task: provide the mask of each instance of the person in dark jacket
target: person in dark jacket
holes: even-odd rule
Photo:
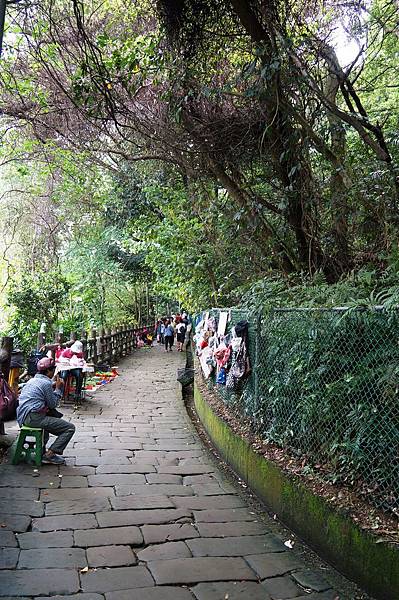
[[[174,328],[170,321],[168,319],[165,324],[164,338],[165,344],[165,351],[168,351],[168,348],[171,352],[174,340]]]
[[[176,325],[177,339],[177,351],[181,351],[182,353],[185,340],[186,331],[186,327],[185,322],[181,321]]]

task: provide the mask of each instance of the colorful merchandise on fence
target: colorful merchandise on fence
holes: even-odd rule
[[[250,372],[250,365],[248,351],[248,321],[240,321],[231,328],[230,332],[226,334],[227,323],[230,319],[229,313],[221,313],[219,320],[207,313],[196,325],[194,340],[196,347],[196,351],[204,375],[207,379],[214,374],[216,383],[232,390],[237,390],[244,379]]]

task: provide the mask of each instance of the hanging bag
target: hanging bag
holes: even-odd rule
[[[12,420],[16,418],[16,411],[18,404],[18,398],[17,394],[13,391],[6,381],[2,375],[0,375],[0,421],[5,421]]]
[[[233,362],[230,371],[236,379],[240,379],[244,377],[246,369],[246,360],[247,356],[245,343],[242,339],[240,346],[233,359]]]

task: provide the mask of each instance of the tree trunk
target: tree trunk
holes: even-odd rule
[[[335,248],[333,254],[336,259],[337,263],[336,267],[339,275],[349,271],[351,263],[348,239],[348,224],[347,220],[348,212],[348,206],[347,197],[348,189],[346,179],[340,169],[333,168],[330,180],[331,214],[333,225],[333,233]],[[346,151],[346,136],[345,129],[341,120],[335,115],[328,111],[327,114],[330,128],[331,142],[331,150],[341,163],[344,164]],[[339,82],[336,76],[331,71],[326,86],[326,95],[331,102],[336,102],[336,97],[339,87]]]
[[[292,127],[289,114],[283,107],[280,99],[284,98],[278,71],[276,71],[264,96],[264,104],[268,118],[266,125],[268,138],[274,166],[284,187],[287,191],[288,205],[286,211],[286,219],[295,236],[299,261],[302,267],[311,273],[320,268],[325,262],[317,235],[318,229],[314,213],[314,207],[317,203],[313,184],[311,167],[304,154],[298,141],[297,131]],[[248,1],[238,0],[229,0],[243,27],[252,40],[263,50],[261,57],[263,67],[267,69],[272,58],[276,52],[276,42],[273,28],[279,24],[275,20],[277,15],[271,2],[268,10],[270,17],[267,22],[267,29],[264,28]]]

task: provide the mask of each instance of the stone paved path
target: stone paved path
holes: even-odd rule
[[[252,510],[217,468],[198,438],[176,391],[175,374],[184,357],[176,353],[167,354],[156,348],[139,351],[123,363],[122,376],[99,392],[77,412],[68,411],[78,430],[67,450],[67,467],[44,466],[35,473],[35,467],[0,465],[0,597],[7,597],[59,597],[81,600],[252,600],[283,599],[332,600],[338,596],[319,572],[304,565]]]

